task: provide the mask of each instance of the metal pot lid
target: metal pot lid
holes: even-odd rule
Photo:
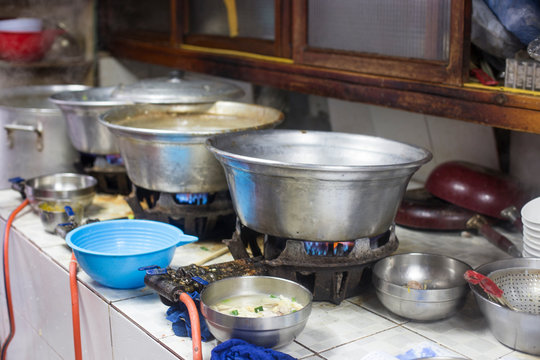
[[[243,96],[244,92],[241,88],[235,85],[223,82],[187,76],[180,72],[173,72],[169,78],[157,78],[140,81],[131,85],[120,85],[111,96],[116,99],[129,101],[137,103],[160,104],[181,104],[212,103],[219,100],[227,100],[237,98]]]

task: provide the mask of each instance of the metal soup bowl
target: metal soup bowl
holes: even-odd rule
[[[310,291],[298,283],[281,278],[265,276],[243,276],[223,279],[209,284],[201,293],[201,311],[206,320],[210,331],[216,339],[222,342],[232,338],[242,339],[256,345],[271,348],[276,348],[284,346],[292,342],[301,332],[304,328],[311,312],[312,302],[312,295]],[[230,315],[219,312],[210,307],[223,300],[233,297],[250,295],[282,295],[289,298],[293,298],[305,307],[295,312],[280,316],[253,318]]]
[[[345,241],[368,237],[383,233],[391,227],[410,178],[419,167],[431,159],[431,153],[422,148],[377,137],[334,132],[287,130],[265,130],[261,131],[219,135],[208,139],[207,146],[224,167],[235,210],[243,224],[261,233],[282,237],[315,241]]]
[[[405,318],[418,321],[433,321],[443,319],[451,316],[464,304],[469,288],[463,276],[466,271],[472,269],[469,265],[459,260],[443,255],[419,253],[408,253],[389,256],[378,261],[373,267],[372,280],[378,298],[385,307],[390,311]]]
[[[59,174],[46,175],[37,177],[12,184],[12,188],[21,192],[24,197],[28,198],[31,205],[34,211],[39,213],[38,203],[46,201],[53,202],[61,202],[74,208],[80,207],[85,208],[91,204],[96,194],[97,180],[92,176],[73,173],[57,173]]]
[[[208,137],[219,134],[274,127],[283,120],[283,113],[270,107],[223,101],[207,104],[153,105],[132,105],[111,110],[100,116],[100,122],[116,135],[122,157],[125,163],[128,176],[135,185],[151,190],[173,193],[189,192],[194,193],[206,192],[210,193],[227,190],[227,184],[223,170],[217,160],[205,147],[205,142]]]
[[[498,341],[510,348],[527,353],[536,355],[540,355],[540,315],[526,312],[520,312],[511,310],[488,299],[484,291],[477,286],[470,285],[471,290],[482,313],[487,320],[489,328]],[[487,276],[494,271],[513,268],[519,268],[540,269],[540,258],[515,258],[499,260],[482,265],[474,270]]]

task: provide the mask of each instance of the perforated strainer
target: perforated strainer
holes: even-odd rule
[[[521,311],[537,315],[540,315],[540,269],[524,268],[510,268],[493,271],[487,275],[503,291],[505,299],[515,308]]]

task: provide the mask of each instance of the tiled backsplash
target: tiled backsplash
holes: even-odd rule
[[[319,105],[326,100],[322,111],[327,111],[331,129],[335,131],[365,134],[383,137],[425,147],[433,153],[433,160],[424,166],[415,174],[414,179],[424,181],[433,168],[443,162],[451,160],[465,160],[495,169],[500,168],[493,129],[488,126],[371,105],[328,98],[315,97]],[[534,196],[540,196],[540,135],[517,132],[511,132],[510,174],[519,179]],[[101,86],[106,86],[133,82],[140,78],[164,76],[173,69],[130,61],[120,61],[103,54],[99,63],[99,80]],[[246,95],[241,101],[249,102],[253,101],[252,87],[249,83],[234,81],[246,91]],[[301,118],[298,127],[305,127],[306,120]],[[314,128],[320,129],[322,125],[314,123]],[[313,116],[318,122],[322,117]],[[286,126],[291,127],[290,118]],[[310,113],[318,110],[310,109]]]
[[[399,110],[332,99],[328,99],[330,112],[330,119],[333,131],[340,131],[365,134],[383,137],[416,145],[429,149],[433,154],[433,160],[421,168],[415,175],[415,179],[422,181],[426,178],[434,167],[443,162],[450,160],[463,159],[493,168],[498,168],[498,162],[494,136],[491,128],[485,126]]]

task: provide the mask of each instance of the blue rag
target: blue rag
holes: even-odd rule
[[[191,337],[191,325],[189,315],[187,308],[183,302],[179,302],[167,309],[167,320],[171,321],[174,334],[181,337]],[[201,341],[206,342],[215,339],[208,329],[207,324],[200,310],[200,299],[199,294],[197,291],[188,294],[194,301],[199,313],[200,326],[201,330]]]
[[[211,360],[294,360],[296,359],[287,354],[270,349],[254,345],[239,339],[230,339],[216,346],[211,352]]]

